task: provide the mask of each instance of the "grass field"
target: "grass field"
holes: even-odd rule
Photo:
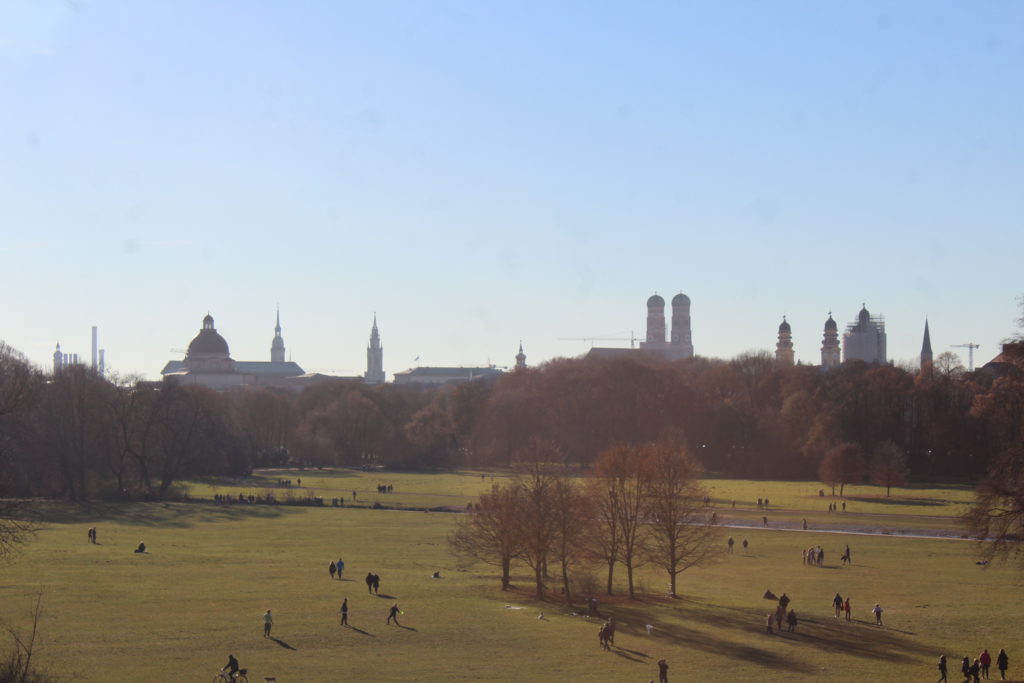
[[[53,503],[45,508],[48,525],[0,576],[0,619],[23,630],[37,593],[44,594],[39,659],[52,672],[86,681],[208,681],[232,651],[258,682],[271,675],[279,681],[547,681],[551,680],[644,681],[657,677],[656,660],[665,657],[671,666],[670,680],[739,680],[934,681],[938,654],[949,654],[951,674],[961,656],[1007,648],[1012,673],[1024,674],[1024,638],[1018,625],[1024,574],[1016,567],[974,565],[971,543],[956,539],[926,539],[823,533],[836,525],[810,484],[717,481],[711,486],[740,524],[752,511],[731,512],[731,502],[768,495],[774,508],[788,503],[794,510],[769,512],[773,524],[788,514],[808,518],[812,531],[742,528],[722,531],[750,541],[750,547],[681,576],[681,600],[664,599],[665,577],[648,568],[639,573],[646,596],[636,602],[598,595],[602,612],[614,614],[620,626],[612,653],[598,650],[596,621],[573,615],[559,602],[533,603],[528,573],[520,567],[514,592],[502,593],[490,566],[460,567],[444,545],[455,513],[280,506],[146,503],[83,507]],[[416,500],[451,500],[459,508],[491,480],[476,473],[443,475],[268,473],[269,478],[298,478],[325,497],[340,495],[358,479],[372,492],[378,480],[396,487],[384,500],[412,506]],[[926,518],[950,532],[953,522],[942,522],[965,500],[958,489],[894,490],[895,503],[864,501],[915,528]],[[766,634],[763,620],[773,604],[760,598],[766,588],[789,595],[801,621],[795,634]],[[831,597],[850,594],[855,619],[851,624],[832,618]],[[803,567],[799,549],[820,543],[827,552],[825,568]],[[368,596],[362,579],[369,570],[382,575],[381,597]],[[341,555],[346,563],[345,581],[329,580],[327,564]],[[275,615],[274,639],[262,638],[261,614],[269,607]],[[337,609],[344,596],[349,596],[351,629],[339,627]],[[403,627],[384,625],[388,607],[398,601]],[[885,608],[885,628],[875,627],[869,611],[876,601]],[[840,567],[838,557],[846,542],[853,548],[854,566]],[[86,544],[86,527],[97,525],[100,545]],[[130,552],[143,539],[151,551],[143,555]],[[848,512],[846,520],[875,511]]]

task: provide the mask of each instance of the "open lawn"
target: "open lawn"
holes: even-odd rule
[[[1024,679],[1024,637],[1017,617],[1023,608],[1024,574],[1016,567],[975,565],[970,542],[822,532],[838,517],[821,511],[806,512],[812,530],[723,528],[723,534],[751,541],[748,553],[722,554],[715,564],[685,572],[680,583],[683,599],[664,599],[665,577],[650,568],[639,572],[646,596],[635,602],[598,595],[601,611],[620,622],[613,652],[600,651],[596,620],[577,616],[553,597],[534,603],[528,572],[520,566],[515,591],[502,594],[494,571],[485,564],[464,568],[448,553],[445,541],[455,513],[289,506],[139,503],[120,505],[46,505],[49,524],[0,576],[0,616],[7,623],[24,630],[36,594],[42,591],[41,646],[36,656],[52,671],[78,681],[208,681],[232,651],[250,669],[250,681],[274,675],[279,683],[339,680],[646,681],[658,677],[655,661],[664,657],[670,664],[670,680],[935,681],[937,655],[946,652],[952,674],[961,656],[1006,647],[1011,659],[1010,673]],[[392,495],[468,501],[482,483],[479,476],[366,473],[361,490],[380,482],[396,485]],[[765,633],[765,617],[774,604],[761,597],[765,589],[788,594],[800,619],[796,634]],[[781,506],[810,484],[773,483],[763,492]],[[854,621],[838,621],[832,616],[831,597],[838,591],[852,600]],[[825,568],[803,566],[799,549],[820,543],[826,550]],[[734,492],[716,488],[715,497],[729,500],[768,485],[763,482],[738,482]],[[325,498],[332,474],[301,473]],[[269,607],[275,615],[274,640],[262,638],[261,614]],[[342,556],[347,566],[344,581],[330,580],[327,565]],[[363,579],[368,570],[382,577],[379,597],[368,595]],[[403,609],[402,627],[385,625],[387,609],[394,601]],[[338,626],[338,606],[348,596],[352,629]],[[875,627],[869,609],[879,601],[884,609],[885,627]],[[946,489],[911,490],[909,497],[944,497]],[[850,543],[854,564],[840,566],[839,554]],[[99,546],[86,543],[86,527],[97,525]],[[150,552],[136,555],[131,549],[144,539]],[[918,510],[914,502],[880,503]]]

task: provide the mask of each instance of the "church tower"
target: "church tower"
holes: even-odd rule
[[[931,346],[929,327],[927,319],[926,321],[920,358],[920,365],[921,369],[925,369],[933,360],[933,354]]]
[[[832,317],[830,312],[829,317],[824,326],[824,331],[823,342],[821,350],[821,366],[825,368],[831,368],[838,367],[840,363],[840,345],[838,337],[838,329],[837,324]]]
[[[283,339],[281,335],[280,316],[278,307],[275,330],[275,334],[271,348],[271,363],[285,363],[285,347]]]
[[[523,350],[522,343],[520,340],[519,350],[515,357],[516,361],[515,370],[525,369],[527,367],[526,362],[526,356]]]
[[[665,302],[663,298],[656,293],[648,299],[647,304],[648,311],[646,341],[647,344],[664,345],[666,340],[665,319]]]
[[[675,358],[692,358],[694,353],[691,330],[691,317],[690,313],[691,301],[687,295],[679,293],[671,300],[672,312],[671,345],[676,353],[673,354]]]
[[[367,348],[367,370],[364,376],[364,381],[368,384],[383,384],[385,381],[385,374],[383,370],[383,349],[380,343],[380,338],[375,313],[370,338],[370,342]]]
[[[53,360],[53,369],[54,375],[58,373],[62,370],[64,358],[59,342],[57,342],[56,349],[52,356]]]
[[[776,361],[781,364],[794,366],[794,353],[791,334],[791,327],[784,317],[784,318],[778,329],[778,340],[776,348]]]

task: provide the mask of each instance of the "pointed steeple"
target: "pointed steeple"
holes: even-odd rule
[[[522,341],[520,340],[519,348],[518,352],[516,356],[516,369],[526,369],[526,356],[523,350]]]
[[[933,361],[933,354],[930,339],[930,334],[928,321],[926,317],[920,361],[920,366],[923,369]]]
[[[385,381],[385,373],[383,370],[383,349],[380,342],[380,336],[377,324],[376,314],[374,314],[369,343],[367,350],[367,370],[364,376],[364,381],[368,384],[383,384]]]
[[[279,306],[278,305],[276,315],[275,335],[272,341],[271,352],[271,363],[281,363],[285,362],[285,345],[281,335],[280,314]]]

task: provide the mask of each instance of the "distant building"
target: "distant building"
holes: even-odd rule
[[[672,300],[672,325],[670,341],[666,342],[665,312],[665,301],[659,294],[653,294],[647,301],[647,328],[645,340],[640,342],[639,349],[610,347],[593,347],[584,357],[589,358],[608,358],[628,356],[642,353],[672,361],[694,357],[694,348],[692,342],[690,309],[691,303],[690,298],[680,292]]]
[[[490,366],[488,367],[419,367],[394,373],[393,378],[394,384],[411,385],[434,385],[455,384],[497,377],[504,372],[500,369]]]
[[[825,323],[824,328],[823,341],[821,351],[821,366],[825,368],[832,368],[840,366],[840,345],[838,337],[838,327],[830,312],[829,317]]]
[[[930,339],[929,325],[926,318],[920,359],[920,365],[921,369],[924,369],[933,362],[933,354]]]
[[[518,352],[515,357],[516,358],[516,362],[515,366],[516,370],[524,369],[527,367],[526,362],[526,356],[523,350],[522,341],[520,341],[519,348]]]
[[[295,384],[287,380],[305,375],[303,369],[296,363],[284,360],[284,344],[281,333],[279,314],[271,347],[271,358],[270,362],[252,361],[236,361],[230,357],[229,347],[225,339],[216,330],[212,316],[208,314],[204,318],[199,332],[189,345],[185,358],[181,361],[169,360],[161,372],[164,379],[189,384],[197,384],[220,390],[246,385],[269,386],[289,386]]]
[[[81,365],[80,359],[78,353],[62,353],[59,340],[56,345],[56,349],[52,356],[53,362],[53,370],[54,374],[58,373],[65,368],[74,365]]]
[[[383,349],[380,342],[380,337],[377,325],[376,315],[374,314],[373,323],[370,336],[370,340],[367,350],[367,370],[363,378],[367,384],[383,384],[385,381],[385,373],[383,369]]]
[[[859,361],[882,364],[887,364],[885,323],[883,316],[872,316],[863,305],[856,322],[849,324],[843,336],[843,362]]]
[[[778,339],[776,347],[776,361],[781,364],[788,365],[794,365],[795,360],[791,332],[791,327],[784,315],[784,318],[778,329]]]

